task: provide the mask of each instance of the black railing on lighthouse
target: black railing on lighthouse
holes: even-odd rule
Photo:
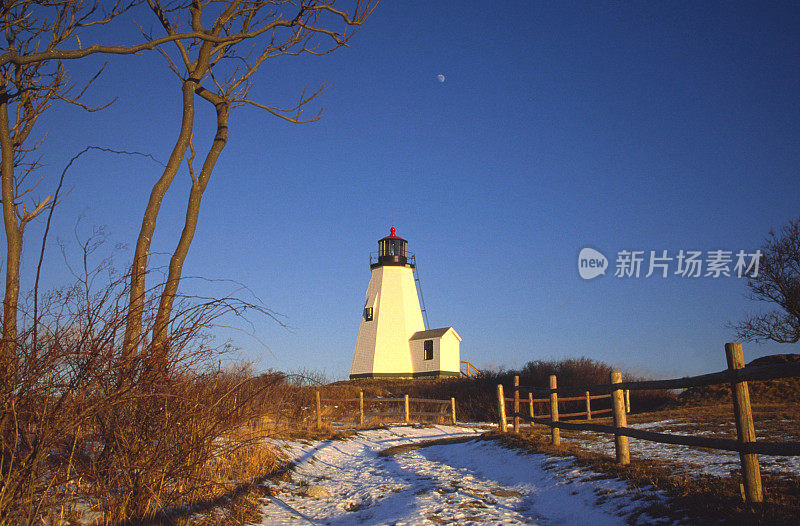
[[[369,262],[370,266],[378,264],[380,255],[378,251],[374,251],[369,253]],[[406,253],[407,262],[412,266],[416,265],[415,257],[414,253],[410,251]]]

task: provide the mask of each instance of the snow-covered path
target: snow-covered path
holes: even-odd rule
[[[264,506],[262,525],[298,524],[353,524],[396,525],[457,523],[462,524],[625,524],[627,518],[641,509],[644,501],[664,498],[655,491],[633,491],[622,481],[595,476],[591,471],[576,468],[570,460],[506,449],[492,441],[471,440],[463,443],[431,446],[386,457],[377,456],[379,452],[393,446],[436,439],[475,436],[481,432],[477,429],[448,426],[421,428],[399,426],[386,429],[363,431],[348,440],[283,444],[287,454],[297,462],[290,481],[280,483]],[[327,490],[331,496],[315,498],[304,495],[309,488]],[[653,523],[652,518],[640,516],[642,522]]]

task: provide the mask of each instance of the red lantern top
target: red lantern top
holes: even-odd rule
[[[390,229],[390,235],[382,239],[394,239],[406,241],[403,239],[396,235],[396,231],[395,227],[392,226]]]

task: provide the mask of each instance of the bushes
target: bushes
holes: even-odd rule
[[[583,357],[577,359],[573,358],[556,361],[538,361],[529,362],[519,371],[520,381],[522,385],[545,387],[549,385],[549,375],[557,375],[558,383],[565,386],[576,385],[590,385],[608,383],[610,374],[614,369],[609,365]]]
[[[285,382],[282,375],[266,375],[254,379],[247,368],[219,367],[227,348],[214,348],[204,331],[219,317],[234,310],[238,315],[250,306],[231,297],[212,301],[179,298],[167,348],[156,361],[147,342],[141,342],[137,356],[124,356],[122,347],[127,289],[125,276],[113,278],[97,292],[91,287],[102,271],[80,278],[78,285],[45,295],[35,324],[30,323],[17,342],[15,362],[3,370],[0,386],[0,524],[12,524],[93,519],[107,523],[152,517],[180,506],[190,507],[229,492],[231,480],[243,481],[275,466],[276,458],[263,446],[263,428],[245,425],[258,421],[265,408],[282,404],[285,399],[272,393]],[[145,319],[152,320],[155,294],[148,299]]]
[[[243,432],[244,425],[255,418],[256,397],[266,397],[266,386],[253,388],[251,379],[235,377],[219,369],[196,373],[170,374],[163,385],[106,391],[83,389],[73,392],[78,396],[16,396],[13,401],[12,425],[6,428],[17,436],[16,443],[5,440],[0,523],[16,524],[51,517],[76,518],[88,510],[105,522],[115,523],[126,519],[151,517],[179,506],[189,506],[212,499],[228,491],[231,480],[246,480],[275,466],[278,459],[260,442],[264,434]],[[248,460],[254,456],[258,464]]]

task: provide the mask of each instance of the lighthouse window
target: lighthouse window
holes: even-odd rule
[[[373,307],[366,307],[364,310],[363,316],[365,321],[372,321],[373,319]]]
[[[424,360],[432,360],[433,358],[433,340],[425,340],[424,343]]]

